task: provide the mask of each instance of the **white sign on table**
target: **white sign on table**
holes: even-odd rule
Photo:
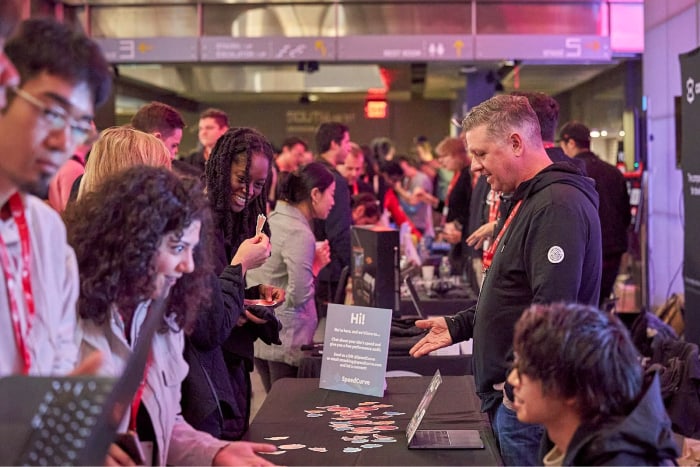
[[[320,381],[320,388],[383,397],[384,387],[392,314],[392,310],[388,309],[328,304]]]

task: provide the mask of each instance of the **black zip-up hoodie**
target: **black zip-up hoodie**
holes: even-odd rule
[[[562,465],[566,466],[581,465],[591,466],[614,465],[677,465],[676,460],[680,455],[672,434],[671,424],[662,401],[658,376],[655,375],[644,387],[639,401],[628,415],[612,417],[599,423],[584,422],[575,432],[565,455]],[[552,446],[546,435],[540,451],[543,457]]]
[[[544,169],[531,179],[520,184],[512,196],[502,202],[506,211],[502,213],[500,229],[511,210],[520,199],[524,202],[501,240],[486,277],[476,306],[447,319],[447,326],[454,342],[474,338],[473,367],[477,391],[482,399],[482,410],[488,410],[501,401],[502,393],[496,386],[504,382],[510,365],[514,326],[524,310],[533,303],[572,302],[597,305],[599,297],[601,266],[601,233],[598,215],[598,196],[592,179],[582,176],[570,163],[554,163]]]

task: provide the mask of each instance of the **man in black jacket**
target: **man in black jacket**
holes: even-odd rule
[[[672,435],[671,422],[664,408],[658,377],[652,373],[644,382],[638,354],[624,325],[614,316],[590,306],[559,303],[545,306],[534,305],[524,312],[515,327],[514,348],[516,359],[507,380],[513,388],[515,410],[520,421],[545,425],[548,438],[543,440],[540,460],[546,465],[672,465],[679,454]]]
[[[599,197],[599,216],[602,234],[602,248],[603,260],[600,298],[599,303],[602,307],[610,297],[614,283],[618,274],[622,256],[627,251],[628,229],[631,219],[631,211],[628,191],[624,177],[616,167],[600,159],[597,155],[590,151],[590,130],[583,124],[576,122],[568,122],[560,132],[560,144],[563,151],[574,161],[582,161],[585,165],[586,174],[595,180],[595,187]]]
[[[417,357],[456,342],[474,338],[473,367],[477,391],[482,401],[482,410],[489,412],[505,465],[540,465],[537,453],[542,431],[540,426],[519,423],[504,395],[505,377],[511,363],[513,328],[524,309],[531,304],[566,301],[597,305],[599,296],[601,261],[600,227],[597,212],[598,197],[592,182],[568,163],[552,163],[543,145],[537,116],[525,97],[504,95],[494,97],[472,109],[463,122],[473,173],[486,176],[492,189],[504,193],[501,203],[502,213],[489,249],[492,259],[476,306],[451,317],[443,317],[417,321],[415,325],[431,331],[409,351]]]

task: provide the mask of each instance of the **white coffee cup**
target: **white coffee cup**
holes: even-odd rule
[[[435,269],[434,265],[425,265],[421,267],[421,269],[422,277],[424,281],[429,281],[433,280],[435,271]]]

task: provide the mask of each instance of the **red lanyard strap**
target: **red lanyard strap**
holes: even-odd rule
[[[484,253],[483,256],[483,266],[484,272],[490,268],[492,262],[498,246],[506,231],[509,227],[520,208],[522,204],[522,200],[519,200],[515,206],[514,206],[506,220],[502,228],[495,239]]]
[[[152,364],[153,359],[152,357],[152,353],[150,353],[145,367],[143,377],[136,392],[132,401],[130,417],[129,430],[137,431],[137,422],[138,412],[140,408],[146,383],[147,377],[148,372]]]
[[[31,357],[26,339],[30,332],[35,314],[35,309],[31,281],[31,249],[29,231],[25,215],[23,202],[19,193],[14,193],[8,201],[12,216],[19,232],[21,251],[21,266],[20,270],[24,301],[26,305],[26,329],[24,334],[22,330],[18,298],[16,297],[15,278],[11,271],[10,257],[6,243],[0,234],[0,259],[4,273],[10,308],[11,319],[17,347],[19,353],[22,357],[23,362],[22,373],[27,375],[31,366]]]

